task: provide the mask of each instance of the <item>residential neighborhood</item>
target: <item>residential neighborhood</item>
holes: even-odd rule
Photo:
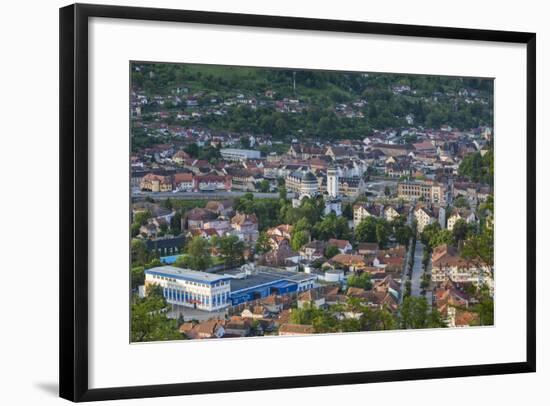
[[[331,73],[253,68],[207,67],[199,65],[133,63],[130,104],[131,130],[130,180],[131,288],[131,341],[211,339],[427,328],[493,326],[494,296],[493,230],[494,220],[493,175],[492,79],[421,77],[392,74]]]

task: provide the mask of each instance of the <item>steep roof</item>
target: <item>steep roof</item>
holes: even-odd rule
[[[343,240],[331,238],[328,242],[328,245],[332,245],[338,247],[339,249],[343,249],[346,248],[347,245],[350,244],[348,240]]]

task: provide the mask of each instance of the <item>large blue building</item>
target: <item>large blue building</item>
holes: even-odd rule
[[[196,271],[169,266],[156,267],[145,271],[145,284],[159,284],[163,289],[163,294],[168,303],[176,305],[210,311],[216,311],[234,305],[257,299],[263,298],[273,294],[282,295],[312,289],[316,276],[308,274],[283,270],[277,268],[261,267],[255,268],[247,264],[244,268],[218,274]]]
[[[297,272],[282,270],[277,268],[259,267],[247,270],[236,270],[223,275],[233,277],[230,281],[230,297],[233,305],[265,297],[273,294],[282,295],[310,289],[313,287],[316,277],[313,275]]]

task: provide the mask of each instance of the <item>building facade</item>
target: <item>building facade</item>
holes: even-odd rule
[[[432,203],[446,203],[446,188],[442,185],[437,183],[412,181],[413,182],[399,182],[397,188],[398,197],[410,201],[424,200],[424,201]]]
[[[193,308],[208,311],[214,311],[226,308],[230,303],[230,277],[169,266],[163,266],[145,270],[145,286],[156,284],[162,288],[163,295],[169,304]]]
[[[251,159],[259,159],[261,156],[261,152],[256,150],[238,149],[228,148],[219,150],[221,155],[223,159],[234,161],[241,161]]]
[[[283,295],[306,291],[314,287],[316,276],[300,272],[295,272],[283,270],[277,268],[261,267],[250,269],[245,268],[223,274],[216,274],[179,268],[171,266],[163,266],[145,270],[145,286],[159,285],[168,304],[182,306],[207,311],[219,311],[231,306],[267,297],[271,295]]]
[[[164,192],[172,190],[172,178],[169,176],[158,175],[150,173],[142,178],[140,182],[140,188],[142,191],[159,192]]]

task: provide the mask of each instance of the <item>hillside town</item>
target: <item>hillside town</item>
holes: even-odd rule
[[[493,103],[486,92],[472,86],[436,90],[427,95],[425,89],[403,84],[402,79],[382,84],[392,103],[417,98],[428,106],[439,103],[465,106],[472,115],[464,118],[466,126],[456,126],[428,113],[418,124],[419,113],[412,108],[386,124],[374,121],[372,108],[380,101],[369,94],[326,102],[323,108],[336,122],[335,136],[328,136],[316,128],[301,132],[281,121],[311,120],[318,94],[301,98],[299,84],[290,82],[290,88],[264,87],[250,94],[244,90],[196,91],[182,76],[180,85],[157,90],[151,83],[135,80],[131,95],[132,152],[130,157],[132,341],[145,341],[294,335],[402,329],[489,326],[493,324],[494,269],[493,260],[493,122],[478,117]],[[266,125],[243,131],[236,117],[258,109],[277,116],[270,132]],[[153,79],[154,69],[140,64],[133,66],[136,73]],[[200,85],[209,89],[223,82],[201,76]],[[232,117],[223,130],[224,117]],[[358,121],[370,124],[346,124]]]

